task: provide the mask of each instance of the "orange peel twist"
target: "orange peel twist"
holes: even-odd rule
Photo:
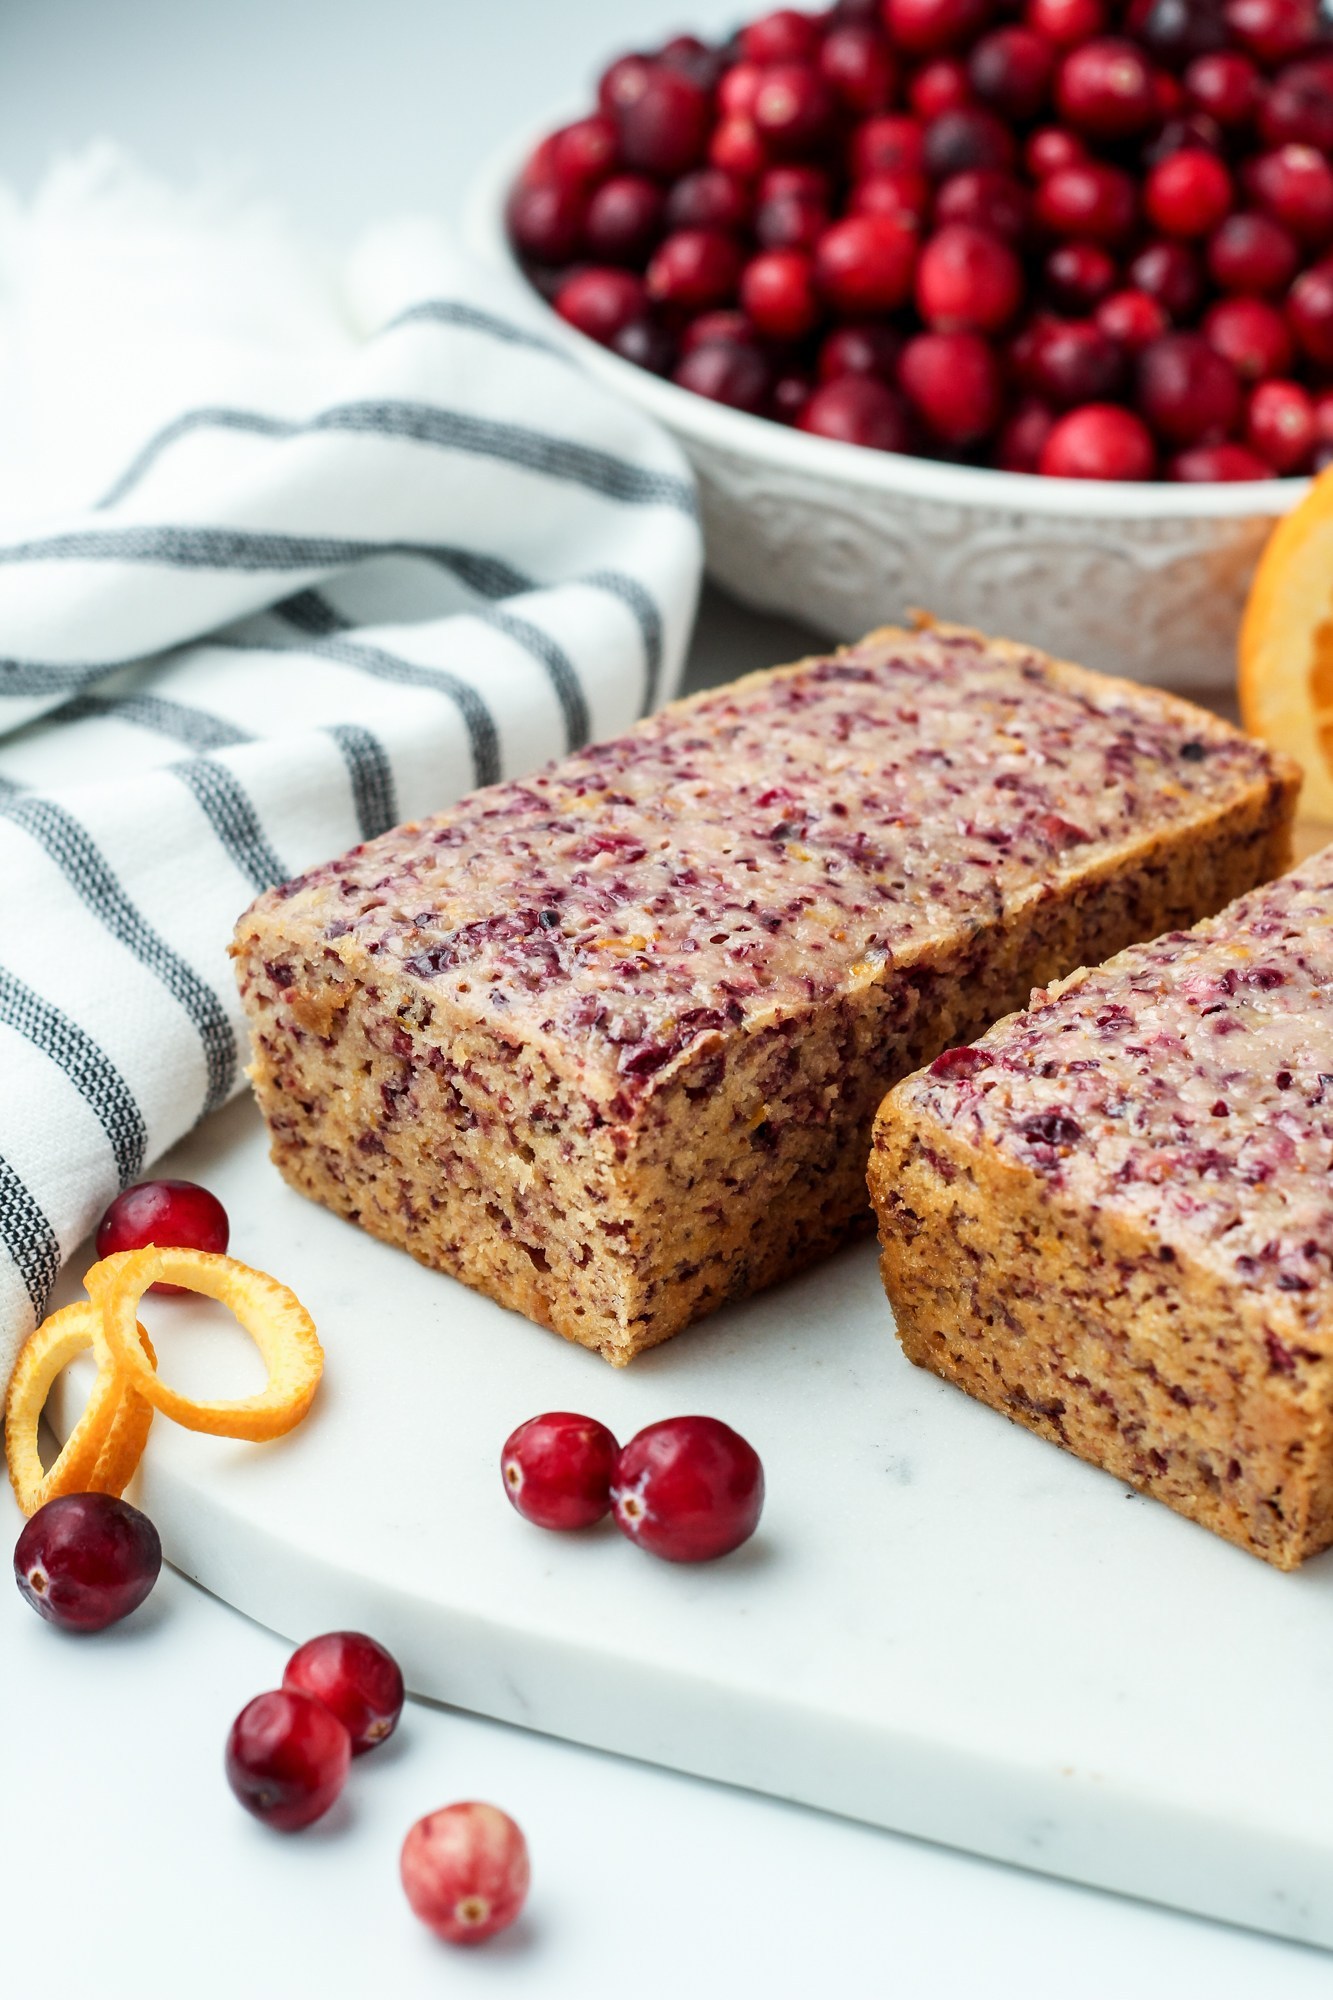
[[[49,1470],[43,1468],[38,1443],[39,1422],[53,1383],[64,1368],[81,1354],[97,1348],[102,1316],[95,1301],[83,1300],[57,1311],[31,1334],[20,1351],[4,1402],[5,1456],[20,1509],[29,1517],[50,1500],[74,1492],[98,1491],[120,1496],[139,1462],[153,1418],[153,1408],[119,1367],[100,1356],[98,1370],[87,1404]],[[151,1373],[156,1358],[145,1330],[134,1322],[129,1336],[141,1367]]]

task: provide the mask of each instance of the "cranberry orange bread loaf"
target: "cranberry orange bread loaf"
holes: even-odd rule
[[[1032,984],[1212,910],[1286,862],[1295,768],[1190,705],[958,630],[880,633],[841,654],[758,675],[669,707],[627,734],[397,830],[261,897],[240,924],[233,951],[254,1040],[253,1078],[279,1167],[294,1187],[618,1364],[712,1309],[809,1263],[869,1216],[864,1175],[874,1111],[888,1084],[1025,1000]]]
[[[1030,1427],[1285,1569],[1333,1541],[1333,847],[1194,929],[1140,945],[1033,998],[1030,1010],[998,1023],[972,1048],[952,1049],[890,1093],[877,1119],[870,1180],[881,1229],[884,1278],[907,1355]]]

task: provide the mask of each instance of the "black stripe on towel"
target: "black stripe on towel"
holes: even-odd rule
[[[638,622],[643,640],[645,659],[645,684],[640,714],[647,716],[656,705],[659,694],[664,645],[663,622],[659,608],[651,593],[638,579],[620,571],[602,571],[577,579],[582,583],[615,596],[628,607]]]
[[[60,1247],[50,1221],[9,1162],[0,1155],[0,1241],[8,1251],[22,1279],[36,1319],[41,1321],[60,1267]]]
[[[391,763],[382,745],[370,731],[361,726],[343,723],[328,726],[328,732],[337,745],[348,771],[361,841],[370,840],[396,824],[399,817],[395,782]]]
[[[485,334],[505,343],[533,349],[572,366],[572,357],[552,341],[529,331],[506,319],[468,303],[444,300],[425,300],[408,307],[379,329],[382,335],[413,324],[432,323],[454,326]]]
[[[176,763],[167,767],[191,792],[234,865],[258,893],[289,877],[292,871],[283,864],[267,840],[260,818],[247,792],[231,771],[205,757]]]
[[[570,658],[552,637],[534,623],[500,607],[492,607],[477,615],[485,622],[511,639],[540,663],[551,681],[565,722],[567,751],[577,749],[587,742],[590,731],[590,717],[582,687]]]
[[[142,1169],[147,1147],[147,1129],[135,1096],[116,1066],[86,1031],[5,968],[0,966],[0,1021],[12,1028],[63,1071],[96,1115],[113,1150],[120,1187],[126,1187]]]
[[[134,906],[97,845],[74,816],[54,801],[36,796],[0,799],[0,811],[38,843],[109,932],[159,980],[192,1020],[203,1048],[208,1078],[203,1111],[212,1111],[225,1102],[234,1079],[237,1055],[233,1031],[219,997],[172,948]]]
[[[251,733],[231,722],[202,709],[159,696],[147,694],[105,695],[91,693],[77,696],[43,719],[48,723],[56,724],[108,716],[130,723],[201,751],[231,747],[255,740]]]

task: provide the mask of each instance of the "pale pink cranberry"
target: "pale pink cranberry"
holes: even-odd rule
[[[848,212],[853,215],[884,215],[900,218],[913,228],[923,225],[931,205],[930,185],[925,175],[917,169],[902,168],[877,172],[858,181],[851,190],[848,203]]]
[[[819,27],[811,16],[793,9],[778,9],[747,24],[740,31],[740,51],[743,62],[761,66],[809,61],[816,55],[819,44]]]
[[[1037,182],[1061,169],[1082,163],[1088,158],[1087,150],[1080,138],[1060,127],[1046,127],[1033,132],[1027,140],[1024,150],[1024,164],[1030,177]]]
[[[799,341],[815,327],[822,311],[815,285],[813,259],[800,250],[769,250],[750,260],[741,275],[740,303],[760,335],[776,341]]]
[[[599,187],[589,200],[585,223],[585,248],[595,260],[608,263],[639,264],[646,259],[661,230],[664,206],[661,188],[647,176],[626,174],[614,176]]]
[[[405,1894],[414,1913],[441,1939],[454,1944],[479,1944],[512,1924],[521,1913],[530,1885],[530,1866],[526,1842],[514,1820],[494,1806],[471,1801],[451,1805],[424,1816],[409,1830],[400,1855],[400,1872]]]
[[[1273,81],[1262,100],[1258,120],[1260,133],[1267,146],[1278,147],[1288,144],[1308,145],[1326,153],[1333,149],[1333,66],[1315,62],[1297,63],[1282,71]]]
[[[939,332],[969,330],[985,333],[996,332],[1013,318],[1023,298],[1023,272],[1015,254],[1000,237],[965,223],[951,223],[939,230],[923,247],[916,272],[916,304],[923,321]]]
[[[1168,329],[1168,317],[1161,303],[1142,290],[1130,288],[1113,293],[1101,301],[1095,311],[1095,323],[1107,337],[1128,352],[1136,352]]]
[[[506,1494],[521,1517],[543,1528],[568,1532],[590,1526],[603,1518],[610,1508],[610,1478],[619,1446],[611,1432],[596,1420],[571,1412],[549,1412],[529,1420],[517,1428],[506,1441],[500,1458]]]
[[[158,1579],[162,1557],[160,1540],[151,1520],[127,1502],[103,1493],[80,1493],[51,1499],[34,1513],[20,1532],[12,1561],[20,1594],[43,1618],[69,1631],[96,1632],[126,1617],[146,1599]]]
[[[1321,245],[1333,237],[1333,167],[1320,151],[1305,145],[1286,145],[1249,163],[1246,172],[1247,190],[1269,214],[1306,244]]]
[[[896,114],[870,118],[853,129],[849,145],[849,163],[853,181],[862,179],[874,173],[899,169],[924,170],[924,126],[914,118]]]
[[[1062,118],[1081,133],[1102,141],[1120,139],[1140,133],[1153,119],[1157,108],[1152,67],[1138,45],[1118,36],[1095,39],[1072,49],[1064,58],[1056,76],[1056,102]]]
[[[913,113],[925,124],[946,113],[970,106],[975,102],[966,65],[960,60],[950,57],[940,57],[927,63],[912,77],[908,90],[908,102]]]
[[[887,216],[855,216],[833,223],[820,238],[815,251],[816,278],[823,296],[834,310],[847,315],[871,315],[896,309],[910,296],[917,255],[917,241],[913,229],[900,219]]]
[[[966,223],[988,230],[1014,244],[1020,243],[1027,233],[1031,217],[1031,201],[1028,192],[1014,175],[1004,170],[983,168],[963,171],[943,182],[936,195],[935,218],[937,226],[949,223]]]
[[[630,272],[616,267],[592,266],[579,271],[567,279],[556,294],[554,302],[556,312],[570,324],[592,339],[606,345],[630,321],[642,316],[646,302],[643,282]]]
[[[189,1248],[215,1254],[225,1254],[229,1239],[229,1221],[224,1207],[209,1190],[186,1180],[164,1179],[135,1184],[118,1195],[106,1209],[97,1230],[96,1245],[98,1259],[155,1244],[159,1248]],[[160,1282],[150,1289],[164,1295],[182,1295],[185,1288]]]
[[[1169,480],[1182,483],[1214,483],[1247,481],[1272,477],[1271,468],[1246,447],[1229,441],[1212,445],[1197,446],[1179,453],[1168,461],[1165,474]]]
[[[1268,380],[1258,385],[1251,394],[1246,414],[1245,439],[1248,446],[1278,474],[1295,474],[1308,468],[1317,442],[1317,423],[1313,399],[1305,388],[1294,381]]]
[[[1009,170],[1016,164],[1016,146],[1010,129],[992,112],[978,106],[948,110],[931,119],[926,127],[923,145],[923,162],[926,171],[937,183],[964,171],[987,168]]]
[[[1155,469],[1156,455],[1151,435],[1141,420],[1123,407],[1105,403],[1085,405],[1061,417],[1051,430],[1040,455],[1039,470],[1044,475],[1064,478],[1139,481],[1151,479]]]
[[[1102,34],[1108,24],[1104,0],[1028,0],[1023,16],[1028,26],[1059,47],[1070,48],[1085,43]]]
[[[618,99],[612,108],[622,165],[663,177],[672,179],[703,160],[711,124],[710,93],[680,71],[663,65],[651,68],[636,93],[626,100]]]
[[[1305,271],[1293,284],[1287,304],[1288,323],[1302,352],[1322,369],[1333,369],[1333,258]]]
[[[1222,442],[1235,425],[1240,415],[1241,389],[1235,370],[1199,333],[1168,333],[1142,351],[1138,358],[1136,384],[1138,407],[1155,432],[1168,443],[1179,446]]]
[[[1285,375],[1292,362],[1292,341],[1283,313],[1269,301],[1242,296],[1218,300],[1205,315],[1202,330],[1210,346],[1230,363],[1244,382],[1254,383]]]
[[[819,349],[817,371],[819,382],[828,382],[847,375],[871,376],[886,381],[894,380],[903,344],[901,336],[883,324],[873,322],[865,324],[850,324],[835,329],[826,336]]]
[[[1227,25],[1261,63],[1272,66],[1301,54],[1314,42],[1321,28],[1317,0],[1225,0],[1224,15]]]
[[[343,1789],[351,1757],[351,1739],[345,1726],[324,1703],[305,1693],[282,1689],[256,1696],[238,1715],[227,1740],[225,1763],[227,1779],[240,1804],[265,1824],[286,1832],[305,1828],[329,1810]]]
[[[818,150],[825,140],[837,109],[833,92],[818,70],[805,64],[786,63],[764,70],[750,115],[767,154],[780,158],[799,158]]]
[[[901,396],[883,382],[867,374],[845,374],[816,388],[802,407],[798,420],[798,428],[813,434],[864,447],[901,453],[912,450],[912,425],[907,407]]]
[[[990,461],[996,469],[1031,474],[1038,471],[1043,448],[1056,421],[1056,413],[1037,398],[1029,397],[1021,400],[999,431]]]
[[[1204,294],[1205,276],[1198,255],[1184,244],[1174,241],[1161,241],[1145,245],[1130,262],[1128,273],[1132,286],[1155,300],[1173,321],[1178,323],[1194,318]]]
[[[930,432],[943,443],[961,448],[977,444],[997,427],[1002,411],[1003,395],[1000,369],[992,348],[980,335],[968,332],[918,334],[904,347],[899,370],[900,386]]]
[[[1221,291],[1267,296],[1283,291],[1290,283],[1300,264],[1299,248],[1292,234],[1271,216],[1262,213],[1242,212],[1229,216],[1214,233],[1208,244],[1207,262],[1214,281]]]
[[[884,111],[892,101],[897,83],[897,67],[892,51],[883,36],[867,25],[855,23],[834,26],[825,38],[818,58],[821,74],[840,102],[849,110],[863,117]]]
[[[980,39],[973,49],[968,64],[969,81],[978,98],[1005,118],[1024,124],[1035,117],[1047,101],[1055,63],[1055,45],[1046,37],[1024,26],[1010,25],[997,28]]]
[[[646,280],[647,294],[658,302],[691,314],[724,304],[734,296],[741,269],[741,255],[734,238],[722,231],[714,229],[683,229],[664,238],[648,265]]]
[[[1259,73],[1250,59],[1237,51],[1224,49],[1201,55],[1190,63],[1184,73],[1185,88],[1193,104],[1227,129],[1240,128],[1250,123],[1258,104],[1260,91]]]
[[[1115,247],[1134,230],[1137,210],[1137,191],[1128,173],[1104,162],[1089,160],[1054,169],[1041,180],[1034,195],[1037,220],[1055,236],[1087,239]]]
[[[283,1689],[312,1697],[331,1711],[348,1731],[353,1756],[364,1754],[386,1740],[397,1726],[406,1697],[402,1673],[392,1655],[374,1639],[357,1632],[341,1631],[324,1634],[305,1642],[291,1657],[283,1673]]]
[[[715,128],[709,141],[707,156],[711,165],[743,177],[759,175],[767,161],[761,139],[752,119],[738,116],[724,119]]]
[[[760,414],[766,405],[771,385],[771,367],[758,349],[746,343],[717,341],[702,344],[683,356],[672,373],[672,379],[677,385],[710,399],[750,414]]]
[[[1230,212],[1233,195],[1231,178],[1224,163],[1213,153],[1197,147],[1187,147],[1162,160],[1149,172],[1144,189],[1144,208],[1151,223],[1169,237],[1198,238],[1210,235]]]
[[[1058,245],[1049,254],[1042,268],[1045,286],[1055,304],[1062,310],[1076,315],[1091,312],[1114,288],[1118,275],[1116,263],[1100,245],[1072,241]]]
[[[707,228],[735,231],[743,229],[750,219],[752,202],[748,187],[739,177],[711,165],[693,170],[676,181],[666,197],[664,219],[668,229]]]
[[[929,55],[959,47],[968,42],[985,26],[990,9],[989,0],[884,0],[883,17],[891,37],[899,47],[913,55]]]
[[[755,1532],[765,1495],[761,1461],[747,1441],[727,1425],[711,1417],[693,1416],[665,1420],[644,1428],[620,1451],[612,1481],[612,1515],[623,1534],[650,1553],[674,1563],[713,1560],[736,1549]]]

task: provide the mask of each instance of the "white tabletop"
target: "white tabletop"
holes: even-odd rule
[[[334,2000],[482,1992],[563,2000],[627,1991],[642,1999],[852,1994],[908,2000],[1090,2000],[1125,1992],[1146,2000],[1327,1995],[1332,1977],[1326,1956],[991,1864],[414,1702],[395,1741],[355,1767],[346,1795],[325,1822],[297,1838],[268,1834],[234,1805],[221,1774],[228,1722],[250,1696],[280,1679],[284,1644],[171,1573],[147,1605],[126,1627],[74,1641],[39,1622],[0,1578],[0,1850],[6,1991],[115,2000],[310,1993]],[[178,177],[213,169],[278,197],[300,223],[336,242],[375,216],[406,207],[453,209],[474,163],[500,138],[580,91],[597,56],[681,24],[669,0],[230,0],[213,8],[167,0],[12,0],[0,13],[0,171],[27,192],[55,153],[104,135],[128,144],[152,167]],[[512,1934],[472,1956],[439,1947],[409,1914],[396,1878],[397,1847],[420,1813],[466,1796],[494,1799],[525,1826],[535,1863],[530,1908]],[[690,671],[695,684],[770,663],[802,649],[799,632],[708,599]],[[692,0],[694,24],[728,25],[729,0]],[[17,1533],[20,1517],[0,1497],[0,1540]]]

